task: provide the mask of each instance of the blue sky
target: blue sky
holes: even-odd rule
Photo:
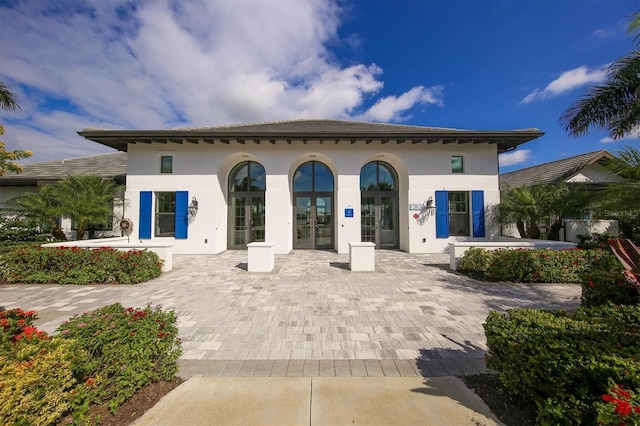
[[[305,118],[335,118],[478,130],[541,129],[545,136],[501,157],[501,172],[509,171],[600,149],[615,153],[626,144],[637,144],[637,137],[611,142],[602,131],[576,139],[569,138],[558,121],[563,110],[605,76],[606,66],[635,47],[625,28],[630,15],[640,9],[640,0],[195,0],[187,1],[153,0],[0,0],[0,79],[17,94],[21,111],[0,113],[7,134],[1,137],[9,149],[31,149],[35,156],[24,162],[45,161],[109,152],[108,148],[80,138],[76,132],[85,128],[128,129],[157,129]]]

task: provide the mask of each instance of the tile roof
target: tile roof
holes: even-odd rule
[[[70,174],[79,175],[96,175],[105,178],[119,178],[124,179],[127,172],[127,154],[123,152],[110,153],[52,161],[25,164],[23,173],[18,174],[5,172],[4,176],[0,176],[0,186],[25,185],[36,185],[38,181],[59,180]]]
[[[499,178],[501,190],[511,187],[526,186],[530,186],[543,183],[555,183],[570,177],[588,165],[595,163],[613,159],[614,157],[605,150],[600,150],[538,165],[507,173],[500,174]]]
[[[115,130],[85,129],[77,134],[90,140],[125,152],[129,143],[175,143],[179,144],[188,143],[228,143],[232,141],[240,143],[250,140],[256,143],[273,143],[277,140],[298,141],[314,140],[330,140],[354,143],[359,140],[403,143],[407,141],[411,143],[485,143],[498,144],[498,152],[504,152],[512,149],[521,144],[537,138],[545,134],[537,129],[490,131],[456,129],[340,120],[316,119],[293,120],[247,124],[240,124],[193,128],[158,130]]]

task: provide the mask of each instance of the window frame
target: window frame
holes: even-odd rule
[[[163,174],[172,174],[173,172],[173,155],[161,155],[160,158],[160,173]],[[165,160],[168,160],[168,164],[165,164]]]
[[[453,155],[452,153],[451,158],[451,173],[454,174],[461,174],[465,173],[464,160],[464,156],[459,154]],[[458,169],[454,163],[455,159],[459,159],[460,166],[458,171]]]
[[[472,231],[470,209],[470,191],[448,191],[448,199],[449,231],[449,236],[470,237]],[[456,231],[455,227],[464,222],[464,228],[462,232]],[[454,208],[455,205],[464,206],[464,211],[457,211],[460,209]],[[454,199],[460,195],[464,195],[464,200]],[[464,220],[460,220],[461,216]]]
[[[155,200],[154,215],[154,220],[155,224],[154,229],[154,237],[162,238],[163,237],[176,237],[177,193],[174,191],[159,191],[154,193]],[[162,206],[168,206],[161,198],[167,195],[172,195],[173,199],[168,201],[169,211],[160,211]],[[172,229],[163,233],[161,227],[169,225],[167,224],[172,224]],[[167,220],[168,217],[172,217],[170,221]],[[162,216],[163,220],[160,220]]]

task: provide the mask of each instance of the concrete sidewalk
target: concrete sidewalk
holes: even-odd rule
[[[490,411],[481,399],[465,386],[461,380],[455,377],[417,378],[399,377],[393,378],[283,377],[251,378],[192,377],[165,397],[133,424],[137,426],[150,425],[341,425],[365,424],[370,425],[495,425],[502,424]]]

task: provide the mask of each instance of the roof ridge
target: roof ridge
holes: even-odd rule
[[[211,129],[230,128],[248,126],[271,125],[305,122],[329,122],[355,124],[374,125],[397,127],[410,127],[418,129],[451,130],[459,131],[460,130],[470,130],[467,129],[427,126],[423,126],[412,124],[405,124],[382,122],[368,121],[327,118],[297,118],[295,119],[288,119],[268,121],[250,122],[237,123],[208,126],[185,127],[175,128],[169,130],[200,130]],[[522,129],[525,130],[538,130],[536,129]]]

